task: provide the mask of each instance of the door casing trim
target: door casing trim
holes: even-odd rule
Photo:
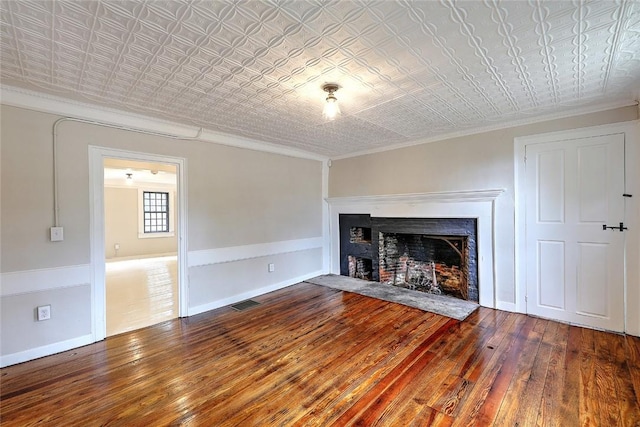
[[[179,300],[178,307],[179,317],[188,316],[188,281],[187,242],[187,204],[186,159],[140,152],[93,146],[89,145],[90,204],[90,236],[91,258],[91,291],[92,319],[91,329],[94,342],[106,339],[106,302],[105,269],[104,186],[103,159],[108,158],[171,164],[177,166],[177,193],[176,206],[178,210],[178,223],[176,229],[178,236],[178,271],[179,289],[178,296]]]

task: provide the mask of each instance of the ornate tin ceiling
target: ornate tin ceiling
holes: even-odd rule
[[[19,87],[326,155],[335,156],[422,140],[566,112],[580,108],[630,104],[637,98],[640,85],[640,2],[587,1],[326,1],[7,1],[0,1],[2,84]],[[336,94],[343,114],[339,119],[327,123],[322,119],[323,83],[336,82],[342,87]]]

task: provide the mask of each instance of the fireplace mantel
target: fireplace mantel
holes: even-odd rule
[[[324,199],[332,206],[371,204],[390,204],[403,203],[407,204],[431,202],[453,203],[458,202],[492,202],[505,190],[501,189],[485,189],[483,190],[474,190],[420,193],[415,193],[384,195],[358,196],[336,197]]]
[[[477,218],[478,270],[479,301],[482,306],[496,308],[495,293],[495,259],[494,255],[495,229],[495,212],[494,205],[496,198],[505,191],[501,189],[483,189],[478,190],[382,195],[326,198],[329,208],[331,247],[331,262],[330,273],[340,274],[340,251],[339,214],[367,214],[374,217],[437,218]]]

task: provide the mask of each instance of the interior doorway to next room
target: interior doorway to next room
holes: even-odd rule
[[[104,225],[106,337],[155,324],[178,317],[179,313],[178,237],[177,182],[177,165],[112,158],[103,158],[104,184]]]

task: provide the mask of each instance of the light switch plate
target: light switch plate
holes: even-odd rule
[[[51,241],[54,242],[59,241],[63,241],[63,227],[51,227],[50,231],[51,237]]]

